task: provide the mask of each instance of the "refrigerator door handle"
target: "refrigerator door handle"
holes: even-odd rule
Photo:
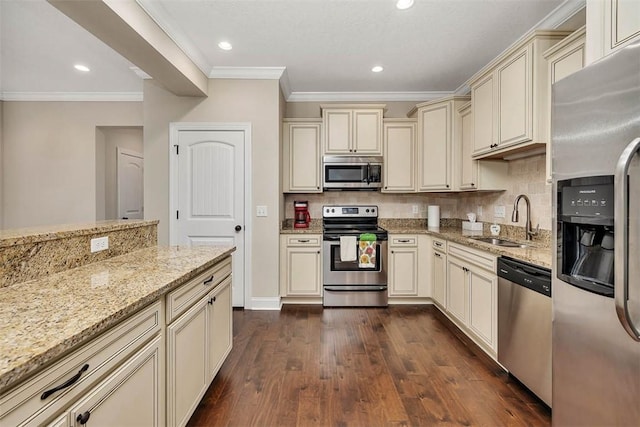
[[[629,187],[628,172],[631,161],[640,148],[640,137],[630,142],[622,153],[617,163],[614,180],[615,201],[614,205],[615,245],[616,262],[615,263],[614,294],[616,313],[623,327],[634,340],[640,341],[640,330],[633,322],[629,313],[628,304],[629,297],[628,266],[629,260],[628,255],[628,214],[629,206],[628,193]]]

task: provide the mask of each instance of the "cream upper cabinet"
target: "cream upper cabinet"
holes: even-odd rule
[[[322,259],[321,254],[322,236],[315,234],[282,234],[280,244],[280,294],[284,297],[322,297]]]
[[[416,191],[416,150],[415,143],[417,122],[413,119],[385,119],[383,129],[384,140],[383,141],[383,165],[384,169],[383,174],[383,183],[382,192],[399,192],[404,193]]]
[[[542,53],[569,34],[565,31],[542,31],[538,30],[530,33],[472,77],[468,83],[471,88],[475,145],[474,146],[474,158],[502,158],[518,151],[527,150],[544,146],[548,141],[549,113],[548,95],[546,89],[548,82],[548,70]]]
[[[322,120],[318,119],[284,119],[283,124],[282,142],[283,150],[283,192],[302,193],[322,193],[321,182],[321,167],[320,152]]]
[[[586,64],[589,64],[602,57],[610,54],[640,39],[640,1],[636,0],[591,0],[587,2],[586,45]]]
[[[459,190],[477,189],[477,178],[478,170],[477,161],[472,158],[474,140],[473,125],[473,116],[471,107],[471,103],[467,103],[460,107],[457,113],[459,116],[459,122],[461,133],[461,146],[459,151],[460,156],[459,163]]]
[[[323,141],[323,153],[331,155],[382,155],[383,119],[384,104],[369,105],[365,104],[350,105],[342,104],[322,105]]]
[[[586,28],[582,27],[564,40],[547,50],[544,54],[548,64],[549,74],[549,81],[547,89],[549,96],[549,104],[551,104],[552,85],[556,82],[573,73],[581,69],[585,66],[585,38]],[[549,128],[549,143],[547,147],[546,160],[547,183],[552,181],[552,148],[551,133]]]
[[[462,97],[454,96],[439,100],[422,103],[416,106],[418,121],[418,191],[428,192],[433,191],[453,191],[453,147],[459,145],[460,133],[455,123],[459,118],[454,114],[461,105],[469,101],[469,97]]]

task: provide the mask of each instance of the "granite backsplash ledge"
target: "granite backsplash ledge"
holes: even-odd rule
[[[143,248],[157,245],[157,221],[133,220],[115,220],[73,225],[65,225],[16,230],[0,231],[0,288],[103,260]],[[106,236],[109,240],[109,249],[100,252],[90,253],[90,239]]]

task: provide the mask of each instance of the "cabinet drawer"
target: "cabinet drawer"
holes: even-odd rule
[[[228,257],[193,279],[167,295],[167,314],[166,323],[169,324],[177,317],[188,309],[194,304],[204,295],[220,283],[225,278],[231,274],[232,270],[232,266],[231,257]]]
[[[446,240],[434,238],[432,244],[434,249],[444,252],[448,251],[447,250],[447,242]]]
[[[390,241],[390,246],[394,246],[413,247],[417,246],[417,235],[400,235],[398,236],[390,236],[391,243]]]
[[[322,240],[320,235],[302,235],[300,236],[288,236],[286,239],[286,246],[320,246]]]
[[[486,252],[473,249],[466,246],[450,242],[448,245],[448,254],[455,256],[477,266],[495,273],[497,266],[497,257]]]
[[[78,398],[90,387],[108,374],[145,343],[160,331],[162,326],[162,302],[158,301],[109,330],[27,381],[0,397],[0,426],[41,425]],[[49,394],[43,400],[44,392],[68,382],[80,374],[79,378],[71,386]]]

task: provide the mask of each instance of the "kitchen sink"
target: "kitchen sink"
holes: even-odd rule
[[[507,247],[527,248],[529,245],[503,239],[490,237],[476,237],[472,240],[476,240],[498,246]]]

